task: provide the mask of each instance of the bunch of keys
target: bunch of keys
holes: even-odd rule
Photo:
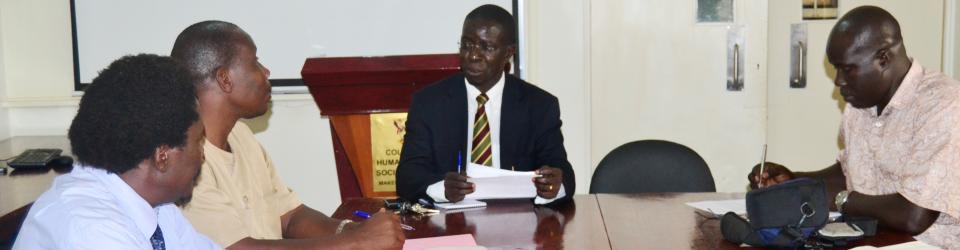
[[[389,209],[395,209],[397,214],[406,214],[429,215],[439,213],[439,211],[435,209],[428,208],[428,206],[431,206],[430,203],[420,198],[419,203],[413,204],[415,203],[385,200],[385,207]]]

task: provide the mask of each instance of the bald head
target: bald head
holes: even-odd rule
[[[238,46],[253,46],[252,40],[247,33],[234,24],[228,22],[212,20],[197,23],[188,27],[180,33],[176,40],[170,56],[179,61],[189,68],[197,86],[202,88],[207,80],[214,79],[217,69],[226,67],[233,61],[237,54]]]
[[[884,49],[890,50],[897,47],[901,50],[893,52],[903,51],[901,30],[898,22],[890,13],[885,10],[875,6],[861,6],[850,11],[841,18],[831,31],[827,46],[828,56],[832,52],[862,54],[872,54],[877,51]]]

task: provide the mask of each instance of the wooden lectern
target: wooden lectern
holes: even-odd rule
[[[412,94],[423,87],[460,72],[458,54],[437,54],[435,55],[423,55],[368,57],[310,58],[306,60],[301,73],[304,81],[320,110],[322,115],[330,118],[337,172],[342,202],[351,198],[368,197],[396,197],[396,192],[373,192],[373,166],[371,149],[370,114],[383,113],[406,112],[411,102]]]

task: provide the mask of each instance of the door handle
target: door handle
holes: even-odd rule
[[[806,74],[806,70],[807,66],[806,61],[807,43],[807,30],[806,23],[791,24],[791,36],[789,44],[790,52],[790,61],[787,68],[790,73],[788,80],[790,88],[805,88],[807,83]]]
[[[803,42],[798,42],[797,47],[798,59],[796,63],[796,67],[797,77],[793,79],[794,84],[799,84],[800,82],[804,77],[803,65],[804,59],[804,50],[805,50]]]
[[[733,55],[733,80],[735,83],[739,83],[739,77],[740,79],[739,72],[740,48],[739,44],[735,44],[734,46]]]
[[[746,51],[745,28],[741,25],[728,26],[727,41],[725,48],[727,54],[726,61],[727,62],[725,79],[726,83],[726,89],[729,91],[743,91],[746,73],[744,65],[747,58],[745,56],[748,51]]]

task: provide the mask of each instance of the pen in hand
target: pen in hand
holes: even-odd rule
[[[462,174],[462,167],[463,169],[462,160],[462,151],[459,151],[458,154],[458,159],[457,166],[458,174]]]
[[[764,178],[763,176],[764,172],[765,158],[766,158],[767,146],[766,144],[763,144],[762,149],[762,153],[760,167],[759,173],[757,173],[758,179],[758,187],[764,187],[763,182]]]
[[[370,219],[372,216],[369,214],[365,212],[358,210],[357,210],[353,212],[354,215],[360,217],[364,219]],[[401,222],[400,227],[405,230],[411,231],[415,230],[413,227],[405,224],[403,224]]]

